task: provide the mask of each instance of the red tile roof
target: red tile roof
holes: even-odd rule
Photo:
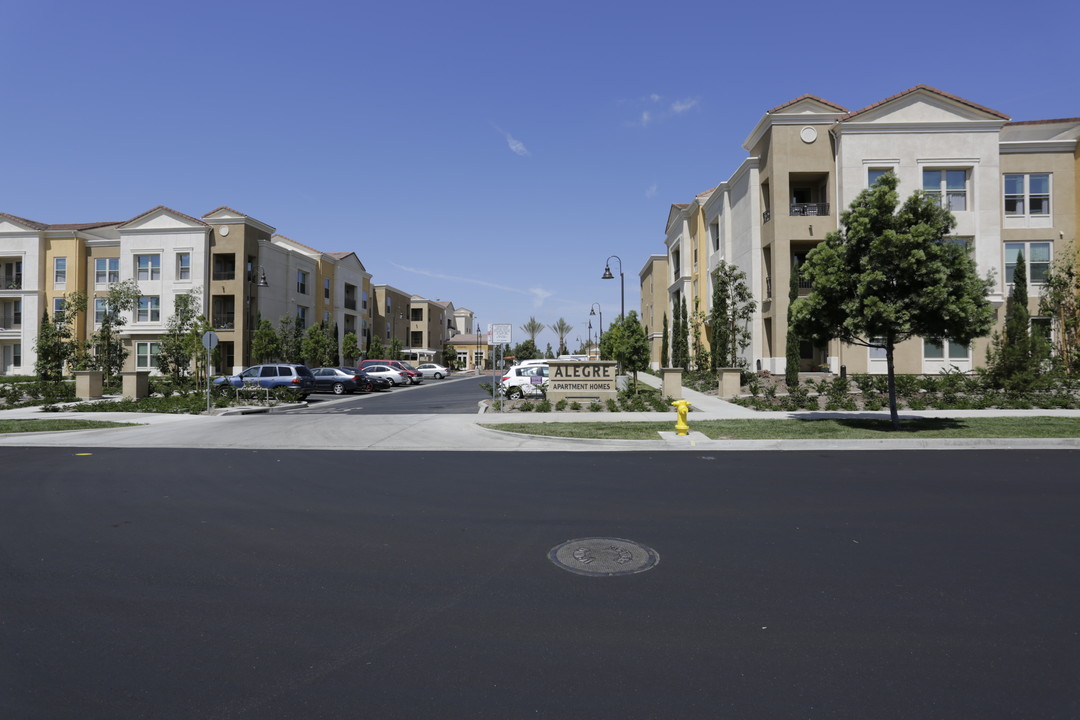
[[[924,84],[920,84],[858,110],[849,113],[841,120],[847,120],[917,91],[926,91],[949,99],[978,110],[1009,121],[1009,117],[999,112],[954,95]]]
[[[108,221],[85,223],[49,224],[34,221],[5,213],[0,213],[0,217],[4,217],[37,230],[82,230],[121,225],[124,221]]]
[[[203,217],[206,217],[222,210],[226,210],[237,215],[244,217],[250,217],[245,214],[232,208],[223,205],[209,212],[204,214]]]
[[[38,230],[43,230],[47,229],[48,225],[9,214],[0,212],[0,217],[4,217],[17,223],[23,225],[25,225]]]
[[[804,100],[812,100],[823,104],[833,108],[841,112],[848,112],[847,108],[811,94],[805,94],[783,104],[768,110],[766,114],[772,114],[797,103]]]

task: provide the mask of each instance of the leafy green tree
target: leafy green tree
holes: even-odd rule
[[[397,360],[402,360],[402,343],[397,337],[391,338],[391,341],[388,350],[389,357],[386,359]]]
[[[793,314],[799,336],[821,345],[835,338],[850,344],[884,349],[886,357],[890,410],[894,430],[900,427],[896,404],[894,351],[897,344],[915,336],[939,342],[945,339],[964,344],[989,332],[995,314],[986,296],[991,282],[979,276],[973,259],[964,245],[950,240],[949,235],[957,221],[936,199],[917,190],[898,210],[897,177],[887,172],[869,189],[862,191],[840,218],[840,231],[832,232],[809,253],[801,275],[812,283],[811,293],[795,302]]]
[[[349,332],[344,335],[342,342],[342,356],[345,363],[350,366],[355,365],[357,359],[361,357],[361,352],[359,346],[359,340],[356,334],[352,332]]]
[[[799,295],[799,264],[796,258],[791,268],[791,275],[789,283],[789,303],[787,313],[786,357],[785,380],[787,387],[793,388],[799,385],[800,343],[797,329],[793,321],[793,306]]]
[[[703,370],[711,367],[711,352],[705,348],[703,340],[703,329],[707,319],[705,313],[699,309],[699,299],[694,297],[694,310],[690,317],[690,336],[692,344],[692,364],[695,370]]]
[[[320,322],[311,326],[306,330],[302,342],[302,355],[307,366],[312,367],[334,366],[338,364],[338,353],[336,344],[324,322]]]
[[[547,327],[542,323],[541,323],[531,316],[528,322],[519,328],[527,335],[535,348],[535,343],[536,337]]]
[[[111,384],[122,370],[129,353],[123,342],[120,332],[127,321],[125,314],[132,311],[137,305],[141,295],[137,280],[127,279],[110,285],[104,298],[104,309],[102,321],[97,332],[92,336],[91,343],[93,349],[95,366],[103,372],[105,384]]]
[[[1040,314],[1049,317],[1051,321],[1052,354],[1055,366],[1059,369],[1070,374],[1080,373],[1080,273],[1077,269],[1074,257],[1067,255],[1056,260],[1046,276],[1040,300]]]
[[[634,382],[636,387],[638,371],[647,369],[649,360],[649,344],[647,335],[638,318],[636,311],[630,310],[624,319],[614,321],[601,339],[601,355],[618,361],[623,372],[630,371],[634,373]]]
[[[558,336],[558,355],[567,354],[567,350],[565,340],[568,335],[572,332],[573,328],[565,319],[560,317],[556,323],[550,328]]]
[[[669,362],[669,337],[668,316],[666,312],[663,314],[662,335],[662,342],[660,362],[660,367],[665,368],[670,367]]]
[[[254,364],[261,364],[280,359],[283,355],[280,337],[269,320],[261,319],[252,337],[251,350],[251,356]]]
[[[65,295],[63,310],[57,317],[51,317],[47,308],[43,311],[38,336],[35,342],[35,351],[37,356],[35,371],[41,381],[60,381],[64,373],[64,366],[75,358],[80,345],[73,340],[75,319],[80,312],[86,312],[86,297],[84,293],[77,291]]]
[[[281,317],[279,321],[279,343],[283,362],[299,364],[303,362],[303,353],[302,344],[304,333],[302,322],[299,317],[286,315]]]
[[[443,363],[448,369],[456,369],[457,361],[457,350],[453,345],[448,343],[444,346],[442,351]]]
[[[176,295],[174,301],[174,311],[166,324],[166,330],[160,340],[160,347],[157,359],[158,368],[163,374],[170,375],[177,385],[185,384],[191,376],[193,361],[202,350],[201,337],[197,331],[200,312],[199,290]]]
[[[741,354],[751,343],[750,323],[757,307],[747,282],[746,274],[735,265],[721,261],[713,273],[713,284],[712,305],[710,311],[711,344],[713,353],[713,367],[745,367],[746,363]]]
[[[553,349],[550,343],[548,343],[544,354],[544,358],[549,359],[554,359],[556,356],[553,351]]]
[[[537,358],[540,354],[534,342],[530,339],[516,345],[511,352],[518,361]]]
[[[683,311],[682,302],[677,300],[673,303],[672,316],[671,367],[684,367],[688,364],[687,355],[686,335],[683,331],[682,315]]]
[[[1027,272],[1024,256],[1021,252],[1017,259],[1012,280],[1012,289],[1006,303],[1006,312],[1003,332],[994,332],[988,352],[985,375],[991,383],[1010,392],[1024,392],[1032,389],[1039,377],[1041,364],[1049,355],[1049,347],[1038,333],[1032,333],[1030,327],[1030,313],[1028,309]]]
[[[689,332],[690,332],[690,317],[685,296],[681,303],[679,318],[678,336],[680,345],[680,361],[679,365],[683,370],[688,371],[691,365],[691,359]]]
[[[382,339],[377,333],[373,333],[371,338],[366,356],[367,359],[377,359],[381,360],[386,359],[390,359],[387,355],[387,351]]]

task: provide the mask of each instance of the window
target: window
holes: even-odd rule
[[[215,254],[213,257],[213,270],[212,279],[216,281],[226,281],[235,279],[236,267],[235,254]]]
[[[410,312],[412,321],[423,321],[423,308],[412,308]]]
[[[331,282],[328,278],[324,280],[324,300],[330,300],[331,294]]]
[[[211,300],[211,319],[213,327],[220,330],[229,330],[234,329],[235,317],[235,297],[231,295],[214,295]]]
[[[1050,215],[1050,173],[1041,173],[1039,174],[1005,174],[1004,179],[1004,201],[1005,215],[1010,216],[1039,215],[1044,216]]]
[[[943,341],[944,345],[928,340],[924,339],[923,344],[923,358],[929,360],[943,360],[947,358],[950,360],[968,360],[970,356],[970,351],[968,346],[947,339]]]
[[[152,369],[157,367],[157,359],[160,352],[160,343],[156,342],[138,342],[136,345],[136,368],[142,370]]]
[[[105,285],[119,282],[119,258],[99,258],[95,260],[95,285]]]
[[[1021,243],[1005,243],[1005,283],[1012,284],[1018,258],[1022,253],[1027,267],[1027,282],[1031,284],[1041,284],[1045,283],[1051,260],[1051,242],[1035,242]]]
[[[66,285],[66,273],[67,269],[66,264],[66,257],[58,257],[54,259],[54,288],[64,288]]]
[[[61,297],[53,298],[53,321],[60,322],[64,320],[65,298]]]
[[[14,367],[20,367],[22,358],[21,353],[21,344],[16,342],[13,346],[12,357],[12,363]]]
[[[886,168],[869,168],[867,177],[868,187],[871,187],[885,174],[893,171],[892,168],[884,167]]]
[[[967,190],[967,183],[968,171],[961,169],[947,169],[945,170],[923,170],[923,189],[926,194],[935,198],[946,208],[952,211],[968,211]]]
[[[5,289],[21,289],[22,285],[22,261],[15,261],[3,263],[3,280],[0,288]]]
[[[136,258],[136,279],[140,281],[145,281],[160,280],[160,255],[138,255]]]
[[[368,294],[365,290],[362,294],[362,309],[367,310],[368,308]]]
[[[11,329],[21,327],[21,300],[16,299],[9,302],[0,303],[0,329]]]
[[[1033,337],[1039,337],[1048,344],[1052,342],[1052,319],[1049,317],[1032,317],[1030,320],[1031,333]]]
[[[160,298],[156,296],[143,296],[139,298],[136,319],[137,322],[156,322],[160,321]]]
[[[176,280],[191,280],[191,257],[190,253],[178,253],[176,258],[177,262],[176,269]]]
[[[302,271],[297,271],[297,292],[301,294],[308,294],[307,286],[308,284],[309,273]]]
[[[413,347],[421,347],[423,344],[423,332],[419,331],[411,331],[410,334],[410,345]]]
[[[297,306],[297,314],[298,324],[300,329],[306,329],[307,325],[307,308],[302,306]]]
[[[103,324],[106,311],[106,302],[104,298],[94,298],[94,320],[95,324]]]
[[[330,312],[328,311],[324,311],[323,322],[324,324],[328,326],[330,321]]]

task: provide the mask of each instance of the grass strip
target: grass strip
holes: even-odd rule
[[[49,432],[136,426],[141,423],[128,423],[120,422],[74,419],[11,419],[9,420],[0,420],[0,434],[6,434],[28,432]]]
[[[901,430],[893,432],[890,420],[858,418],[763,420],[741,419],[690,422],[691,431],[701,432],[712,439],[817,439],[976,438],[1080,438],[1080,418],[1030,417],[957,418],[920,418],[901,420]],[[640,422],[521,423],[487,425],[490,429],[553,437],[604,439],[657,440],[659,431],[674,431],[674,423]]]

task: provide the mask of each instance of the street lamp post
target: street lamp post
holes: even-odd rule
[[[610,269],[609,263],[611,259],[615,259],[619,262],[620,292],[620,322],[623,322],[625,311],[625,287],[623,270],[621,260],[618,256],[614,255],[608,257],[605,263],[605,270],[602,279],[614,279]]]
[[[602,309],[599,303],[593,303],[590,312],[590,316],[596,316],[599,309],[599,317],[598,344],[602,342],[603,330]]]
[[[592,335],[592,324],[590,319],[587,326],[588,330],[588,348],[587,353],[591,355],[592,338],[591,333]]]

